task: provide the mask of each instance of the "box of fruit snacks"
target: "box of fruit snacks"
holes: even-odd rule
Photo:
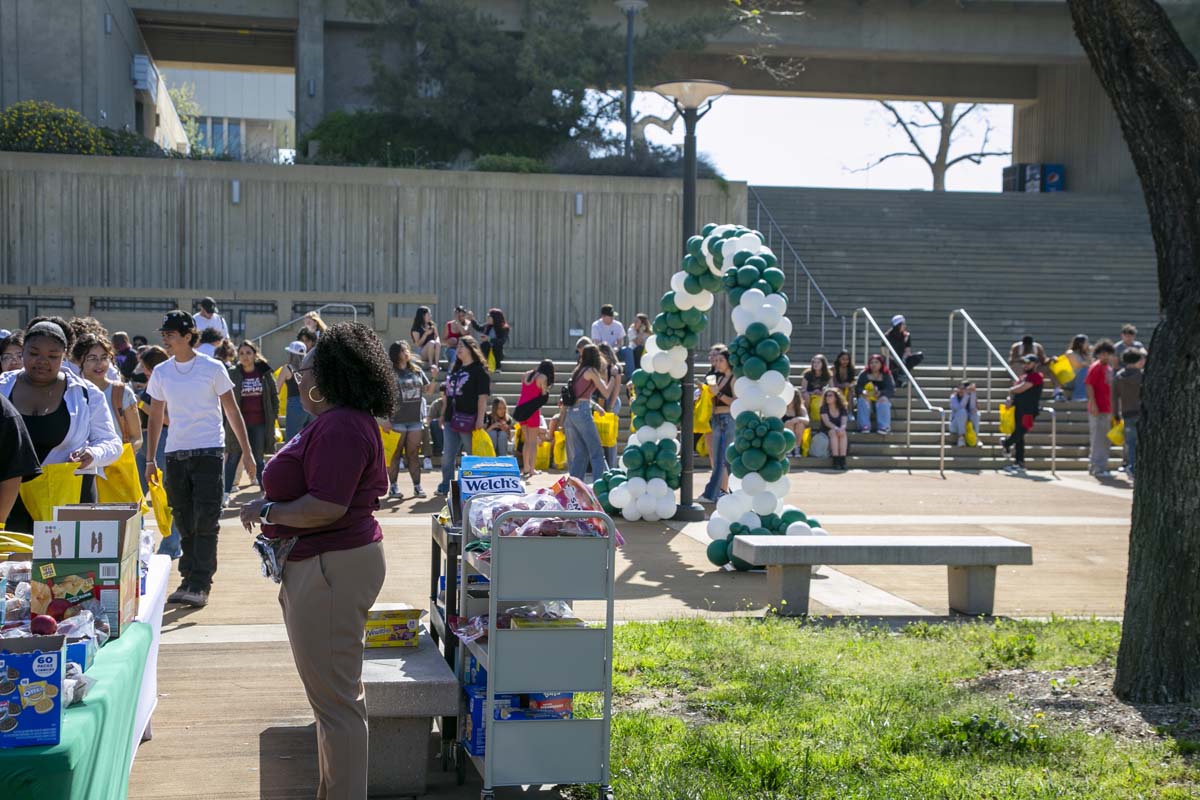
[[[64,637],[60,635],[0,638],[0,748],[57,745],[60,741],[63,706],[62,692],[65,660],[63,656]]]

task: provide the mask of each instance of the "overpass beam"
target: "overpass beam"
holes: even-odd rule
[[[298,23],[295,44],[296,137],[297,141],[318,124],[325,112],[325,0],[297,0]]]

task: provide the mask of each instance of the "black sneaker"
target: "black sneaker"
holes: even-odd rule
[[[188,593],[188,587],[185,581],[179,585],[179,586],[175,591],[168,596],[167,601],[169,603],[178,603],[182,602],[182,597]]]
[[[202,590],[188,590],[182,594],[178,602],[185,605],[197,608],[204,608],[208,603],[209,592]]]
[[[426,494],[424,490],[419,486],[415,486],[413,491],[414,497],[419,498],[426,498]]]

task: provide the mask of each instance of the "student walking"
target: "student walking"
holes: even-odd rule
[[[1137,429],[1141,411],[1141,394],[1146,356],[1141,349],[1127,348],[1121,356],[1122,368],[1114,375],[1112,391],[1112,407],[1113,419],[1124,423],[1124,440],[1125,470],[1132,481],[1136,467]]]
[[[388,467],[390,495],[395,498],[403,498],[397,482],[402,461],[406,467],[413,484],[413,496],[423,499],[426,495],[421,486],[421,470],[420,447],[425,426],[423,421],[427,412],[426,396],[432,392],[434,385],[414,359],[411,346],[406,341],[395,341],[389,348],[388,355],[395,378],[397,389],[397,402],[390,419],[391,430],[400,435],[401,440]],[[436,376],[437,368],[436,364],[430,366],[431,372]]]
[[[206,329],[215,328],[220,334],[218,342],[229,337],[229,331],[226,322],[218,312],[218,308],[213,298],[205,297],[199,303],[199,310],[193,317],[197,334],[203,334]]]
[[[259,475],[231,378],[222,363],[193,351],[198,338],[193,316],[179,310],[166,313],[159,328],[165,348],[172,357],[155,369],[146,388],[152,400],[147,439],[146,481],[158,470],[156,455],[166,407],[170,408],[172,427],[166,450],[167,467],[163,483],[180,533],[183,553],[179,563],[181,583],[167,601],[198,607],[206,606],[217,566],[217,544],[223,492],[223,461],[225,441],[222,411],[227,419],[242,453],[242,465],[252,481]]]
[[[273,452],[275,443],[274,431],[279,408],[277,388],[270,365],[260,355],[257,347],[251,341],[244,341],[238,349],[238,363],[229,368],[228,373],[232,383],[234,396],[240,408],[258,475],[261,476],[264,465],[265,454]],[[232,494],[235,475],[242,452],[236,437],[230,437],[226,434],[225,495]]]
[[[1108,436],[1112,421],[1112,394],[1113,372],[1111,364],[1115,357],[1115,348],[1109,340],[1102,340],[1093,348],[1094,361],[1088,368],[1084,381],[1087,400],[1090,444],[1089,473],[1100,478],[1112,477],[1107,467],[1111,443]]]
[[[1013,463],[1005,467],[1006,472],[1021,474],[1025,472],[1025,435],[1032,430],[1036,417],[1039,413],[1044,379],[1038,368],[1038,357],[1034,354],[1023,356],[1021,376],[1011,389],[1009,404],[1014,407],[1016,420],[1013,433],[1002,442],[1005,453],[1013,452]]]
[[[446,400],[443,415],[443,428],[442,477],[436,491],[440,495],[448,495],[455,470],[457,457],[460,452],[470,453],[472,436],[475,430],[483,429],[491,390],[491,382],[478,344],[472,336],[460,336],[457,343],[457,354],[452,360],[453,367],[446,377],[444,388]]]
[[[568,470],[571,476],[584,480],[590,464],[593,480],[599,478],[606,469],[604,454],[592,414],[592,397],[597,391],[602,395],[609,393],[609,387],[601,372],[602,368],[600,352],[596,345],[590,344],[583,348],[579,363],[572,374],[564,393],[564,402],[570,401],[565,411],[564,431],[568,442]]]

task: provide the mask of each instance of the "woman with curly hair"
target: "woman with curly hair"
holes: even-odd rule
[[[498,308],[491,308],[488,312],[488,320],[484,325],[481,332],[484,337],[480,344],[486,366],[489,355],[495,358],[495,372],[501,371],[504,357],[504,348],[509,338],[510,326],[506,319],[504,312]]]
[[[376,419],[391,417],[397,394],[395,374],[380,340],[369,327],[360,323],[337,323],[320,336],[320,346],[308,352],[295,376],[306,409],[315,419],[269,461],[262,477],[265,499],[248,503],[240,513],[246,529],[262,523],[264,536],[275,540],[284,565],[279,598],[293,656],[316,719],[320,775],[317,797],[367,798],[368,724],[362,684],[363,634],[368,610],[376,600],[386,574],[381,529],[373,514],[389,488],[383,449]]]

